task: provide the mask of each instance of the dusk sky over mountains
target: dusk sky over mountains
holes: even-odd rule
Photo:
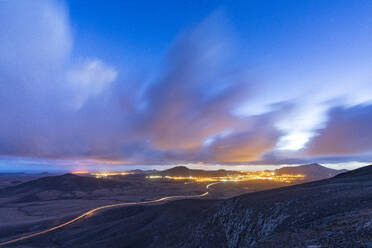
[[[136,1],[130,4],[120,0],[107,6],[104,1],[20,1],[3,0],[0,4],[0,170],[30,169],[46,164],[49,169],[78,165],[158,165],[167,164],[275,165],[312,163],[343,164],[346,169],[350,161],[356,165],[372,162],[372,17],[372,1],[339,0],[287,1],[252,0],[246,1]]]

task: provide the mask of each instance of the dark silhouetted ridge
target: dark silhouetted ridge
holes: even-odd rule
[[[171,175],[175,175],[179,174],[180,175],[184,175],[189,174],[191,170],[188,168],[184,166],[176,166],[178,167],[174,167],[163,171],[163,173],[165,173]]]
[[[108,188],[115,188],[124,186],[129,184],[106,179],[99,179],[92,177],[81,176],[70,174],[63,174],[65,175],[53,176],[49,176],[41,178],[21,184],[3,189],[1,192],[2,194],[13,193],[22,193],[30,191],[35,191],[56,190],[64,192],[75,191],[77,190],[82,191],[91,191],[99,189]]]
[[[372,165],[370,165],[350,171],[343,173],[339,174],[334,178],[348,178],[365,177],[372,177]]]
[[[190,176],[198,177],[219,176],[225,176],[237,173],[238,172],[233,171],[229,171],[221,169],[222,170],[208,170],[194,169],[190,169],[184,166],[178,166],[160,172],[155,174],[160,175],[158,174],[165,176],[181,176],[185,177]]]

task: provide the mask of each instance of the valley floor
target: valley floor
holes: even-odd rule
[[[102,179],[90,178],[99,181],[105,180],[109,181],[113,180],[118,183],[117,185],[85,189],[77,187],[70,190],[51,188],[47,185],[27,185],[21,184],[32,179],[37,179],[36,174],[31,178],[20,175],[18,180],[16,174],[7,180],[13,182],[13,187],[18,188],[13,192],[7,192],[7,188],[0,189],[0,241],[5,241],[22,234],[39,231],[57,225],[75,217],[88,210],[105,205],[126,202],[133,202],[153,200],[168,196],[187,195],[197,195],[205,192],[205,186],[209,183],[201,183],[177,181],[165,180],[149,180],[142,175],[116,176],[110,179]],[[288,184],[284,183],[278,183],[257,181],[240,183],[228,182],[213,186],[205,198],[210,199],[223,199],[245,193],[283,186]],[[62,176],[67,181],[77,179],[80,177],[72,175],[70,177],[64,175],[57,176],[59,181]]]

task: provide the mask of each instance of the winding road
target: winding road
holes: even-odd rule
[[[77,217],[59,225],[49,228],[45,230],[34,233],[21,236],[17,238],[0,243],[0,246],[3,246],[11,244],[20,241],[45,234],[50,232],[64,227],[80,220],[87,216],[88,216],[101,210],[104,209],[122,206],[127,206],[147,204],[162,202],[177,199],[199,198],[207,196],[209,193],[208,189],[213,185],[220,183],[221,182],[215,182],[207,185],[206,186],[207,191],[205,193],[197,195],[185,196],[170,196],[157,199],[153,200],[137,202],[129,202],[113,204],[106,205],[95,208],[83,213]]]

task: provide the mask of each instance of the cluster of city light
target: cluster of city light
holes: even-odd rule
[[[274,172],[261,171],[259,172],[242,172],[229,176],[204,177],[198,176],[199,177],[193,176],[176,176],[150,175],[146,177],[149,179],[161,179],[178,180],[185,181],[206,182],[239,182],[259,180],[267,180],[271,181],[280,182],[290,183],[303,180],[305,177],[305,175],[299,174],[277,174]]]
[[[125,171],[119,172],[107,172],[109,171],[101,172],[94,172],[90,173],[89,171],[79,170],[78,171],[74,171],[71,173],[76,174],[89,174],[97,178],[103,178],[112,176],[123,175],[128,175],[133,173]]]
[[[124,175],[128,175],[132,173],[128,172],[98,172],[96,173],[91,173],[91,175],[95,176],[97,178],[103,178],[111,176]]]
[[[151,176],[147,176],[147,178],[152,179],[162,179],[179,180],[183,181],[188,180],[190,180],[200,182],[211,182],[222,181],[216,178],[218,177],[198,177],[186,176],[188,177],[180,176],[165,176],[153,175],[149,175]]]

